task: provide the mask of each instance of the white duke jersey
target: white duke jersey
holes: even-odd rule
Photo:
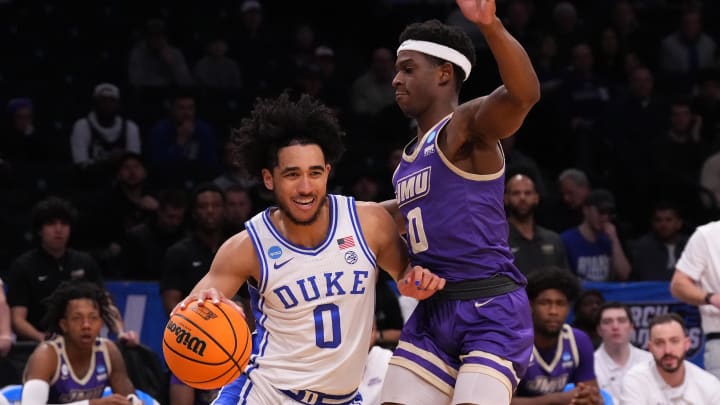
[[[328,194],[330,217],[329,231],[324,241],[314,248],[307,248],[295,245],[281,235],[270,221],[271,208],[253,217],[245,224],[261,266],[261,278],[256,286],[250,286],[251,301],[256,320],[253,353],[247,372],[251,379],[257,373],[276,388],[286,390],[310,390],[327,394],[340,395],[354,392],[360,383],[368,354],[368,347],[374,314],[377,274],[376,259],[367,244],[360,229],[354,198]]]

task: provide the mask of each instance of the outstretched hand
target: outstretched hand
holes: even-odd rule
[[[433,295],[436,291],[443,289],[446,283],[445,279],[434,274],[428,269],[418,266],[414,266],[404,277],[404,278],[398,281],[398,289],[402,295],[421,300],[428,298]]]
[[[478,25],[486,25],[490,24],[495,20],[496,12],[496,5],[494,0],[457,0],[456,2],[466,19]]]

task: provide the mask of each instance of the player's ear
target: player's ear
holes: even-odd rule
[[[447,62],[441,65],[439,71],[439,82],[441,85],[445,85],[450,82],[451,82],[453,75],[453,68],[451,63]]]
[[[262,176],[263,182],[265,186],[268,190],[273,191],[274,189],[274,184],[272,176],[272,174],[269,169],[262,169]]]

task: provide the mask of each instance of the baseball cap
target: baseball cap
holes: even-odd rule
[[[108,83],[101,83],[94,88],[93,95],[95,97],[107,97],[119,99],[119,95],[120,96],[118,87],[112,84]]]
[[[258,1],[254,0],[247,0],[242,3],[240,10],[241,12],[258,11],[262,11],[262,7],[261,5]]]
[[[589,194],[585,202],[585,206],[595,206],[600,212],[613,213],[615,212],[615,199],[612,193],[605,189],[593,189]]]
[[[334,52],[332,48],[325,46],[318,46],[315,50],[314,52],[315,56],[322,57],[322,56],[326,56],[330,57],[334,56]]]

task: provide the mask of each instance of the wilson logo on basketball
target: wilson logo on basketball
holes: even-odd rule
[[[190,308],[193,312],[197,313],[201,318],[207,321],[213,319],[217,318],[217,315],[213,312],[207,307],[205,306],[195,306],[191,308]]]
[[[176,336],[176,342],[183,345],[193,352],[200,356],[204,356],[204,351],[206,347],[206,342],[194,336],[188,331],[171,321],[167,325],[167,329],[171,332]]]

